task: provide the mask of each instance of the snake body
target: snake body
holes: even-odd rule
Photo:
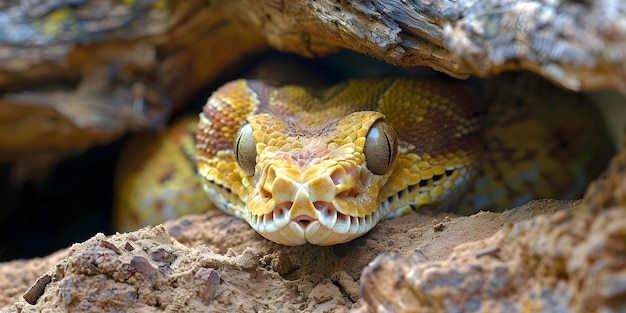
[[[204,188],[218,207],[245,220],[261,235],[282,245],[300,245],[304,244],[329,245],[347,242],[366,233],[388,214],[425,205],[448,205],[467,189],[478,168],[481,137],[481,115],[475,98],[464,88],[433,80],[405,78],[351,80],[324,90],[310,90],[300,86],[270,87],[259,81],[238,80],[224,85],[212,95],[201,113],[197,138],[197,164]]]
[[[486,114],[481,114],[473,96],[459,85],[413,78],[392,78],[351,80],[327,89],[310,89],[296,86],[274,87],[260,81],[240,80],[226,84],[211,96],[198,119],[189,117],[151,140],[144,137],[130,143],[119,168],[117,188],[117,225],[119,230],[130,230],[190,212],[201,212],[215,206],[246,221],[264,237],[286,245],[299,245],[307,242],[324,245],[346,242],[367,232],[383,217],[403,214],[424,206],[447,209],[467,215],[482,210],[502,211],[538,198],[578,199],[589,181],[602,169],[612,150],[599,113],[580,95],[563,91],[536,77],[516,73],[488,81],[480,101],[490,106]],[[210,202],[201,188],[208,191]]]
[[[203,212],[211,208],[207,203],[195,165],[196,161],[195,136],[197,132],[198,116],[188,116],[175,122],[165,131],[158,134],[150,133],[141,133],[134,136],[126,143],[126,148],[118,165],[115,185],[116,189],[116,199],[115,226],[118,231],[131,231],[146,225],[155,225],[187,214]]]

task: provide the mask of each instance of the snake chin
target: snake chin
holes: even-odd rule
[[[363,235],[372,229],[384,215],[383,210],[389,205],[382,205],[372,214],[360,217],[344,214],[338,211],[332,203],[319,201],[314,203],[316,211],[316,216],[302,215],[290,218],[289,210],[292,203],[283,203],[278,205],[270,212],[263,215],[249,215],[248,220],[250,225],[265,238],[284,245],[291,246],[303,245],[307,243],[324,246],[345,243]]]

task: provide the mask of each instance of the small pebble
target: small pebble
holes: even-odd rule
[[[24,293],[23,298],[25,301],[32,305],[36,304],[38,299],[42,296],[44,292],[47,285],[52,281],[52,277],[46,274],[37,279],[37,281]]]

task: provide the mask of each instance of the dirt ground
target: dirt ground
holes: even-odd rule
[[[364,305],[360,292],[360,276],[364,268],[381,253],[395,252],[400,255],[421,254],[424,260],[432,261],[443,260],[461,243],[486,239],[505,225],[537,215],[571,207],[575,202],[535,201],[526,206],[501,214],[483,212],[467,217],[457,217],[449,215],[414,214],[399,218],[384,220],[372,231],[361,238],[342,245],[327,247],[311,246],[285,247],[264,239],[239,219],[214,210],[205,214],[188,216],[164,225],[111,236],[97,235],[89,240],[45,258],[11,262],[0,264],[0,289],[5,291],[0,297],[1,312],[72,311],[124,311],[130,308],[145,311],[238,311],[245,312],[294,311],[331,312],[349,311]]]

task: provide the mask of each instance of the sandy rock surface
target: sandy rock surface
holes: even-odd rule
[[[612,161],[605,174],[589,186],[583,201],[533,201],[524,206],[499,214],[482,212],[466,218],[428,212],[383,221],[367,235],[346,244],[329,247],[310,246],[286,247],[265,240],[241,220],[216,211],[186,217],[158,226],[106,237],[102,234],[45,258],[0,264],[1,312],[81,311],[110,312],[134,310],[145,312],[227,311],[232,312],[338,312],[346,311],[377,312],[390,309],[397,312],[434,312],[447,311],[498,312],[502,311],[623,312],[626,308],[626,149]]]
[[[429,261],[423,254],[417,253],[402,256],[394,253],[381,255],[365,269],[361,277],[363,295],[370,309],[361,312],[385,312],[380,307],[396,312],[622,312],[626,307],[624,280],[626,265],[623,245],[626,226],[626,210],[618,208],[601,212],[596,218],[590,215],[578,216],[570,211],[564,211],[535,218],[515,224],[509,224],[492,237],[458,246],[446,260]]]
[[[375,257],[384,252],[395,252],[401,255],[411,255],[416,249],[428,259],[434,261],[446,258],[458,244],[487,238],[507,223],[526,218],[530,215],[572,206],[573,202],[535,202],[529,206],[503,214],[481,213],[468,217],[449,217],[445,215],[414,215],[383,221],[368,235],[346,244],[332,247],[303,246],[299,247],[284,247],[265,240],[242,221],[217,211],[187,217],[159,226],[107,237],[101,234],[43,259],[10,262],[0,265],[0,289],[11,291],[0,299],[4,312],[34,312],[44,310],[81,310],[102,311],[135,309],[147,311],[187,311],[192,310],[233,311],[337,311],[354,309],[362,305],[359,287],[361,272]],[[39,283],[35,283],[38,277],[44,277]]]
[[[446,259],[433,261],[419,253],[404,255],[389,253],[380,256],[365,269],[361,277],[361,290],[367,305],[361,308],[362,312],[583,312],[626,312],[626,149],[613,160],[609,168],[602,176],[590,185],[584,198],[573,210],[565,210],[505,225],[500,231],[488,238],[459,245]]]

